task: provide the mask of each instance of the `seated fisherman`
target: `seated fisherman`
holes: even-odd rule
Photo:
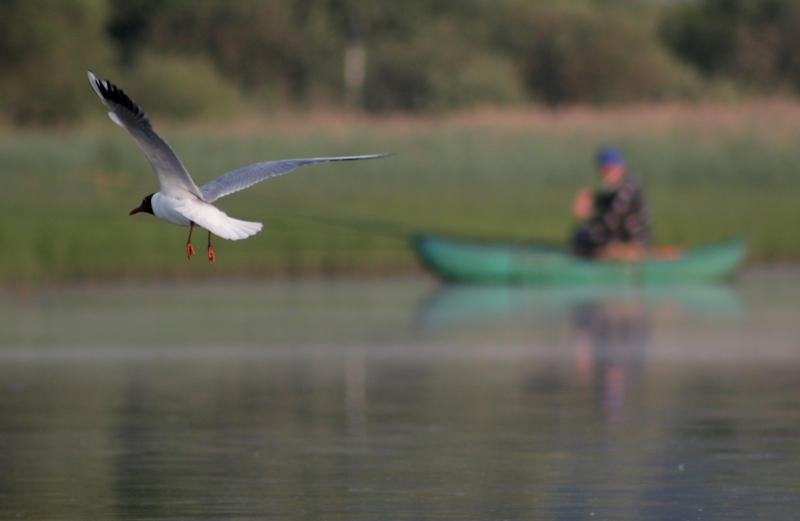
[[[628,173],[623,155],[616,148],[604,147],[597,153],[597,165],[602,182],[601,187],[595,190],[584,188],[577,193],[572,208],[573,214],[582,221],[575,231],[572,239],[571,250],[575,255],[591,258],[608,258],[630,260],[641,259],[647,254],[650,241],[650,216],[643,194],[641,183],[638,177]]]

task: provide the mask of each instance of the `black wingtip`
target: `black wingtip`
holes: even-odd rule
[[[96,93],[104,100],[122,106],[136,116],[141,117],[146,117],[144,111],[124,93],[124,91],[113,84],[108,80],[104,80],[98,79],[92,71],[88,71],[88,76],[91,84]]]

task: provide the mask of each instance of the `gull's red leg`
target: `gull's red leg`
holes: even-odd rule
[[[208,233],[208,254],[209,264],[212,265],[215,261],[215,256],[211,243],[211,237],[212,235],[210,231]]]
[[[187,255],[189,260],[191,261],[194,254],[195,254],[195,250],[192,245],[191,242],[192,233],[194,228],[195,224],[196,223],[192,222],[190,224],[190,229],[188,238],[187,243]]]

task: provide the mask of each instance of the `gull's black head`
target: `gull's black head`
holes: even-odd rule
[[[152,207],[152,198],[154,194],[151,194],[146,196],[143,200],[141,205],[131,211],[129,215],[133,215],[137,213],[142,212],[148,213],[154,215]]]

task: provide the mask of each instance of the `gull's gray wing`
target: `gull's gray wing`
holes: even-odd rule
[[[271,161],[252,164],[229,172],[200,187],[201,192],[204,200],[210,203],[222,197],[249,187],[268,178],[285,174],[299,167],[315,163],[359,160],[379,158],[388,156],[388,154],[375,154],[372,155],[312,158]]]
[[[154,131],[147,115],[120,89],[106,80],[100,80],[90,71],[88,75],[91,86],[106,106],[110,109],[109,116],[113,121],[125,129],[137,143],[144,153],[156,174],[162,192],[168,195],[183,196],[188,192],[202,199],[202,194],[175,153],[165,141]]]

